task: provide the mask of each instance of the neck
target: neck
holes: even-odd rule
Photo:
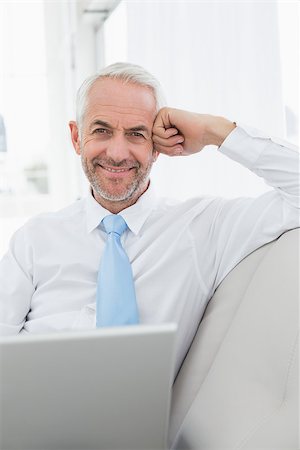
[[[94,190],[91,186],[91,191],[93,196],[98,203],[104,208],[109,211],[113,214],[117,214],[121,211],[135,204],[140,197],[148,189],[150,182],[148,181],[145,187],[137,192],[136,191],[135,195],[128,199],[121,201],[113,201],[105,199],[94,191]]]

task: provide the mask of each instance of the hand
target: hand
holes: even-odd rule
[[[158,113],[153,125],[152,136],[155,150],[170,156],[189,155],[196,153],[202,150],[205,145],[216,145],[220,146],[229,133],[237,126],[225,118],[215,116],[195,113],[172,108],[162,108]]]

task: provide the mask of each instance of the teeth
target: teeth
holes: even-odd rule
[[[129,170],[130,169],[114,169],[103,167],[104,169],[110,172],[117,173],[125,172]]]

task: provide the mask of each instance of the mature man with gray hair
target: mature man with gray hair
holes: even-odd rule
[[[88,328],[119,324],[176,322],[178,326],[176,365],[178,369],[190,345],[206,305],[217,287],[232,268],[248,254],[288,230],[299,227],[299,189],[298,152],[289,144],[279,144],[268,136],[240,127],[225,118],[163,107],[163,98],[157,80],[140,66],[118,63],[108,67],[86,81],[79,90],[77,102],[77,121],[70,121],[71,138],[91,187],[87,196],[59,212],[44,214],[29,220],[12,238],[8,252],[0,264],[0,334],[35,333]],[[274,189],[254,199],[250,198],[229,199],[201,197],[179,202],[158,198],[149,179],[152,166],[160,153],[172,156],[186,156],[200,151],[207,145],[215,145],[218,151],[248,168],[266,181]],[[121,231],[107,231],[114,219],[121,223]],[[103,267],[103,259],[115,261],[109,269]],[[132,278],[130,287],[126,289],[125,273]],[[111,249],[107,250],[108,235],[118,235],[110,240]],[[130,305],[130,313],[124,310],[126,296]],[[122,258],[121,269],[118,273],[118,257]],[[123,295],[115,293],[122,288]]]

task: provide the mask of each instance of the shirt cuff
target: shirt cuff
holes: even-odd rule
[[[280,138],[269,135],[259,130],[240,123],[239,123],[235,129],[229,134],[218,149],[222,153],[250,169],[254,167],[256,162],[266,147],[271,143],[276,144],[285,148],[299,153],[299,150],[297,146]]]
[[[218,149],[219,151],[237,162],[250,169],[254,166],[267,144],[270,142],[271,138],[260,131],[246,126],[237,125],[237,126],[226,138]]]

